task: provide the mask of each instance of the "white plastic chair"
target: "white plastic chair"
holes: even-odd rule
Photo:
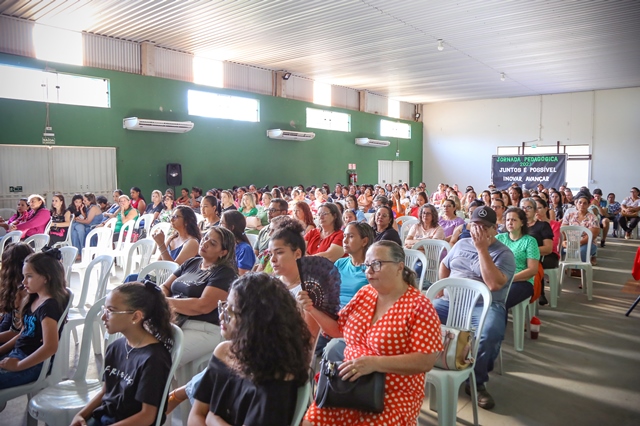
[[[171,229],[171,223],[167,222],[161,222],[151,227],[151,229],[149,233],[147,233],[147,238],[152,239],[152,235],[158,230],[162,230],[164,233],[166,237],[167,235]]]
[[[588,300],[592,300],[593,293],[592,266],[588,258],[586,262],[581,260],[580,245],[580,240],[584,232],[588,237],[587,248],[591,247],[593,235],[588,228],[580,226],[563,226],[560,228],[561,234],[561,246],[563,241],[567,241],[564,260],[560,260],[560,285],[564,278],[565,268],[579,269],[584,271],[581,275],[581,280],[583,293],[587,293]]]
[[[76,371],[72,379],[60,382],[43,390],[29,401],[28,408],[29,415],[34,419],[45,422],[49,426],[66,426],[70,424],[73,418],[102,388],[102,382],[98,379],[87,379],[87,372],[95,327],[94,323],[99,322],[105,298],[101,298],[90,308],[84,320],[84,329],[79,359]]]
[[[199,213],[195,213],[196,218],[197,220],[197,224],[200,224],[203,220],[204,222],[204,217],[203,215]]]
[[[49,243],[50,237],[48,233],[46,234],[36,234],[29,237],[24,240],[24,242],[32,247],[36,253],[41,252],[42,248]]]
[[[528,311],[528,324],[533,316],[533,309],[530,305],[534,304],[537,302],[530,303],[529,299],[527,299],[511,308],[513,322],[514,340],[514,347],[516,351],[522,352],[524,348],[524,339],[525,317]],[[502,364],[500,368],[502,370]]]
[[[69,336],[72,332],[77,345],[78,341],[76,327],[83,324],[89,307],[93,304],[87,304],[87,299],[92,281],[92,276],[95,269],[98,275],[96,282],[96,290],[92,301],[100,300],[105,297],[107,285],[109,281],[110,271],[113,266],[114,260],[112,256],[106,255],[101,255],[92,260],[86,269],[83,279],[81,291],[77,304],[70,309],[66,326],[62,334],[67,336],[66,341],[70,342]],[[64,350],[63,360],[66,362],[65,377],[68,372],[69,348],[70,344],[67,344]],[[99,343],[94,339],[94,348],[99,348]]]
[[[22,236],[22,232],[20,231],[11,231],[6,234],[1,238],[0,239],[0,259],[2,255],[5,247],[10,243],[16,243],[20,242]]]
[[[365,218],[367,222],[368,224],[370,220],[373,217],[374,213],[364,213]]]
[[[418,284],[418,288],[421,289],[426,273],[426,269],[427,259],[424,253],[418,250],[408,249],[404,249],[405,255],[405,266],[406,266],[415,271],[416,262],[420,261],[422,264],[422,270],[419,279]]]
[[[425,280],[430,283],[433,283],[439,280],[439,267],[441,262],[442,254],[445,249],[448,253],[451,249],[451,247],[447,241],[434,239],[426,239],[417,241],[411,249],[416,250],[423,248],[426,259],[426,263],[423,263],[423,271],[425,274]]]
[[[133,244],[129,249],[124,267],[125,272],[123,277],[127,277],[132,271],[134,262],[138,265],[136,269],[141,269],[147,266],[149,263],[155,247],[155,241],[148,239],[142,239]]]
[[[145,235],[148,235],[152,225],[154,214],[146,214],[139,216],[135,223],[135,225],[134,229],[136,229],[140,232],[145,231]],[[140,229],[140,225],[144,220],[144,224],[142,229]]]
[[[5,221],[15,214],[16,214],[16,210],[12,208],[0,208],[0,217],[2,217]]]
[[[169,277],[172,273],[176,271],[179,267],[177,263],[170,261],[157,261],[151,263],[141,270],[138,274],[139,280],[143,280],[146,276],[151,274],[156,277],[156,281],[155,281],[158,286],[162,285]]]
[[[61,369],[63,366],[61,357],[63,356],[64,338],[61,338],[54,358],[54,362],[51,370],[51,374],[47,376],[52,357],[47,358],[43,363],[42,368],[37,380],[31,383],[0,390],[0,411],[3,410],[7,402],[15,398],[26,394],[29,401],[37,393],[48,386],[59,381],[61,377]],[[65,320],[72,304],[74,296],[70,289],[66,289],[69,293],[69,300],[61,317],[58,321],[58,330],[60,335],[60,330],[64,331]],[[27,415],[27,425],[29,426],[37,424],[33,418]]]
[[[49,235],[49,232],[52,225],[52,220],[50,219],[45,228],[43,233],[47,235]]]
[[[65,273],[66,284],[68,288],[70,286],[71,278],[72,267],[75,262],[76,257],[78,251],[76,247],[72,246],[67,246],[59,249],[62,255],[62,261]]]
[[[85,238],[85,246],[82,251],[82,263],[74,265],[74,269],[79,268],[86,268],[95,255],[98,255],[111,250],[111,247],[113,235],[113,228],[107,227],[95,228],[88,233]],[[95,235],[97,239],[97,243],[95,246],[91,246],[91,240]]]
[[[256,234],[250,234],[248,233],[244,235],[246,235],[252,248],[253,248],[258,239],[258,235]]]
[[[308,382],[298,388],[297,395],[296,406],[291,426],[296,426],[300,425],[303,417],[306,412],[309,405],[310,396],[311,392],[311,386],[310,382]]]
[[[402,222],[402,225],[399,225],[399,232],[402,243],[404,244],[409,232],[413,226],[414,225],[420,222],[419,221],[418,219],[412,216],[403,216],[409,218]]]
[[[561,294],[561,289],[562,287],[560,279],[560,269],[561,268],[557,267],[552,269],[545,269],[544,272],[549,278],[550,298],[550,308],[557,308],[557,301]]]
[[[54,244],[53,247],[59,248],[62,247],[72,246],[71,235],[71,231],[75,218],[73,214],[71,214],[70,222],[67,231],[65,240],[59,242]]]
[[[429,391],[429,406],[432,411],[437,407],[438,421],[439,426],[448,426],[456,424],[457,403],[459,388],[469,378],[474,420],[474,425],[478,426],[478,415],[477,390],[475,384],[475,376],[474,367],[483,326],[492,301],[491,291],[484,283],[469,279],[459,278],[445,278],[434,283],[427,291],[426,296],[432,301],[441,290],[446,288],[449,296],[449,308],[446,326],[467,329],[472,329],[472,316],[473,310],[480,298],[482,299],[482,310],[475,333],[475,339],[472,345],[472,365],[466,369],[458,371],[450,370],[444,370],[434,367],[431,371],[427,372],[426,381],[431,387]],[[432,392],[434,387],[436,393]]]

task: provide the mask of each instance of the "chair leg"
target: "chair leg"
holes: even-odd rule
[[[524,325],[525,318],[526,304],[528,304],[528,301],[524,301],[515,306],[511,308],[512,310],[513,325],[514,331],[514,346],[517,351],[523,351],[524,345],[524,331],[525,323]]]
[[[591,301],[593,297],[593,284],[592,273],[593,275],[592,269],[589,265],[585,270],[586,273],[583,275],[586,275],[585,281],[586,281],[585,285],[583,285],[583,290],[586,286],[587,297],[589,301]]]
[[[638,296],[638,297],[628,310],[625,315],[626,316],[628,317],[632,311],[633,311],[640,301],[640,296]]]
[[[501,347],[499,353],[498,358],[498,362],[499,370],[498,374],[502,376],[503,374],[503,361],[502,354],[502,350]]]

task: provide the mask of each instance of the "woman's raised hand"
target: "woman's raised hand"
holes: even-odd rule
[[[303,290],[298,293],[296,297],[298,302],[302,308],[306,311],[311,311],[313,308],[313,303],[311,299],[306,291]]]
[[[161,230],[157,230],[152,236],[153,239],[156,243],[159,246],[165,242],[165,236],[163,231]]]

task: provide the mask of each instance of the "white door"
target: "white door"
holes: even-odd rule
[[[410,183],[410,161],[393,161],[393,184]]]
[[[387,183],[393,183],[393,169],[394,171],[393,164],[395,162],[388,160],[378,160],[378,184],[383,185]]]
[[[117,187],[116,148],[104,148],[14,145],[0,145],[0,207],[15,208],[18,199],[23,198],[35,193],[42,195],[49,203],[52,192],[61,192],[69,201],[74,193],[92,192],[96,195],[106,195],[110,200],[112,191]]]

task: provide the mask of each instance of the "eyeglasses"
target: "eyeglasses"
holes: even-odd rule
[[[182,218],[182,216],[176,215],[172,215],[170,218],[171,221],[176,220],[180,218]]]
[[[319,217],[323,217],[329,215],[331,215],[331,213],[327,212],[320,212],[316,215]]]
[[[285,211],[286,210],[271,208],[269,208],[264,210],[268,213],[272,213]]]
[[[532,206],[522,206],[524,207],[520,207],[524,210],[531,211],[529,210],[533,210],[536,208]]]
[[[365,270],[369,268],[370,268],[375,272],[379,272],[381,269],[383,264],[386,263],[398,263],[400,262],[392,261],[386,261],[376,260],[369,263],[363,263],[363,265]]]
[[[229,324],[231,320],[232,315],[230,314],[237,315],[233,310],[229,309],[229,306],[227,301],[223,301],[219,300],[218,303],[218,312],[223,315],[222,316],[226,324]]]
[[[104,306],[101,312],[101,316],[109,317],[113,314],[131,314],[135,312],[135,310],[134,310],[113,311]]]
[[[377,217],[382,218],[389,218],[389,215],[387,214],[378,214]]]

